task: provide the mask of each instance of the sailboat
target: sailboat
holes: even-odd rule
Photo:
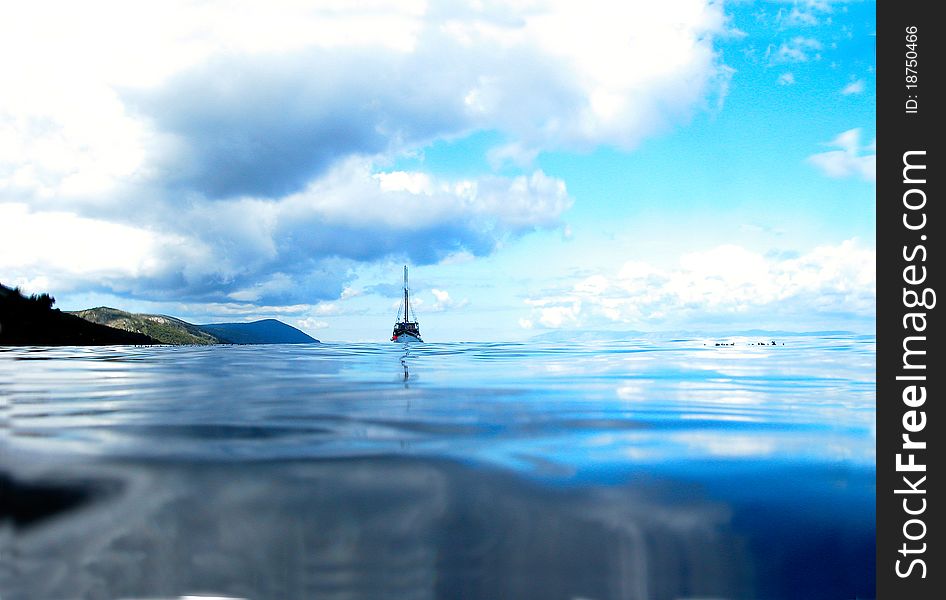
[[[394,327],[391,341],[404,342],[422,342],[419,330],[419,325],[415,315],[413,321],[409,318],[414,314],[410,308],[408,278],[408,268],[405,264],[404,269],[404,282],[403,291],[404,295],[403,304],[403,320],[401,311],[399,311]]]

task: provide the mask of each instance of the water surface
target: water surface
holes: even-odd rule
[[[577,344],[345,344],[185,347],[0,348],[0,397],[4,397],[3,485],[11,492],[13,521],[3,539],[2,598],[169,598],[198,593],[248,598],[433,598],[642,599],[871,598],[874,594],[874,337],[839,335],[787,337],[770,346],[740,337],[724,348],[704,339],[659,339]]]

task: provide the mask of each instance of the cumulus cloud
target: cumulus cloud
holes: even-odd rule
[[[511,8],[498,1],[467,7],[444,3],[377,2],[363,10],[343,5],[289,3],[268,11],[253,2],[163,3],[142,15],[121,3],[93,2],[55,8],[75,25],[62,32],[51,25],[42,2],[24,4],[6,15],[0,30],[0,49],[11,56],[43,39],[43,48],[11,67],[1,108],[14,116],[8,132],[17,140],[35,140],[37,127],[49,131],[43,143],[35,144],[27,160],[50,179],[29,183],[52,192],[70,175],[83,172],[103,187],[135,177],[214,197],[249,195],[277,196],[300,190],[331,165],[354,154],[373,155],[464,134],[475,128],[501,130],[526,153],[539,149],[612,144],[629,148],[658,128],[685,119],[724,83],[729,73],[712,48],[714,37],[725,34],[725,18],[719,3],[678,0],[671,5],[554,2]],[[661,46],[661,61],[641,60]]]
[[[0,256],[0,270],[8,282],[32,287],[31,282],[37,273],[42,273],[41,282],[47,285],[54,284],[57,289],[71,290],[82,280],[94,280],[97,285],[127,290],[128,279],[164,277],[167,257],[185,263],[198,259],[206,249],[198,244],[190,244],[186,238],[175,234],[157,233],[148,229],[84,218],[68,212],[34,211],[24,203],[0,202],[0,236],[3,240]],[[62,252],[62,247],[69,248],[69,252]]]
[[[842,133],[826,145],[840,149],[827,151],[810,156],[806,159],[829,177],[838,178],[857,176],[868,181],[876,181],[876,151],[874,141],[866,146],[861,145],[861,138],[862,132],[860,128],[855,128]]]
[[[353,159],[338,166],[301,192],[276,199],[246,198],[219,203],[199,202],[190,206],[151,212],[153,226],[176,233],[167,234],[79,217],[68,213],[33,213],[24,204],[5,211],[4,226],[17,234],[17,254],[4,254],[2,267],[21,277],[56,264],[56,288],[71,287],[90,274],[107,289],[151,297],[166,295],[173,298],[268,303],[299,303],[339,297],[344,292],[348,272],[355,262],[376,260],[391,255],[405,255],[416,264],[429,264],[464,253],[481,256],[491,253],[498,245],[540,227],[553,227],[572,202],[562,181],[536,171],[528,176],[443,180],[425,174],[401,172],[374,173],[368,161]],[[59,257],[63,241],[85,249],[72,261]],[[35,239],[47,242],[37,251]]]
[[[63,290],[92,277],[103,290],[152,298],[279,304],[336,298],[346,286],[351,265],[398,254],[422,264],[490,253],[510,239],[544,227],[556,227],[571,202],[563,182],[527,167],[541,151],[610,145],[630,149],[648,136],[679,123],[723,97],[731,73],[712,46],[727,27],[721,3],[679,0],[658,7],[645,3],[576,4],[562,0],[513,8],[501,1],[462,6],[447,2],[373,2],[369,8],[341,3],[280,3],[277,11],[253,2],[169,2],[143,7],[101,0],[77,4],[20,3],[6,12],[0,26],[0,53],[21,58],[7,65],[0,103],[0,203],[16,203],[3,225],[9,229],[59,231],[71,219],[90,249],[81,264],[62,259],[79,243],[74,234],[50,238],[50,252],[2,256],[6,277],[43,278]],[[513,161],[524,174],[446,180],[429,173],[387,169],[398,157],[438,140],[455,139],[488,129],[504,140],[490,155],[498,163]],[[654,47],[661,48],[661,61],[651,60]]]
[[[288,56],[224,56],[177,75],[155,91],[126,93],[126,101],[142,113],[167,140],[153,151],[159,181],[175,189],[197,192],[214,199],[246,195],[273,197],[298,192],[339,160],[353,155],[370,156],[415,146],[438,136],[457,134],[473,125],[456,90],[464,85],[460,70],[447,69],[446,57],[420,57],[415,54],[383,53],[361,49],[314,49]],[[414,95],[407,91],[411,85],[424,92]]]
[[[789,72],[785,72],[778,77],[777,82],[780,85],[786,86],[795,84],[795,78],[793,73]]]
[[[641,261],[630,261],[612,272],[593,275],[557,294],[527,299],[532,313],[523,320],[538,323],[547,328],[561,328],[619,323],[642,329],[665,327],[702,327],[713,322],[741,322],[748,327],[773,320],[804,323],[821,316],[844,315],[867,319],[873,317],[875,298],[875,252],[851,239],[838,245],[817,247],[804,254],[770,255],[760,254],[736,245],[725,245],[682,256],[675,268],[665,269]]]
[[[500,4],[486,3],[473,10],[434,4],[426,14],[417,16],[416,34],[408,51],[383,53],[366,44],[323,46],[282,54],[226,53],[174,75],[157,88],[126,92],[123,98],[164,136],[153,157],[160,180],[213,197],[286,194],[303,189],[308,182],[345,157],[395,152],[476,129],[499,130],[512,140],[493,153],[494,160],[528,160],[544,149],[587,148],[601,143],[630,148],[655,131],[685,119],[712,93],[719,93],[732,72],[719,63],[712,46],[713,35],[725,34],[725,21],[719,5],[683,0],[671,7],[634,3],[603,3],[598,10],[568,2],[555,2],[514,12]],[[642,59],[658,44],[663,49],[660,63]]]

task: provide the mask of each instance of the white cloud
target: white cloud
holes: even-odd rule
[[[815,1],[809,0],[801,2],[793,2],[791,8],[781,7],[776,14],[775,19],[780,28],[784,29],[800,27],[811,27],[819,25],[821,21],[821,14],[830,13],[831,9],[830,2]]]
[[[501,21],[484,9],[473,20],[447,22],[449,32],[472,47],[495,46],[522,56],[534,55],[540,68],[523,78],[528,71],[516,66],[515,74],[501,71],[478,75],[475,85],[465,93],[485,114],[492,115],[501,128],[514,133],[520,144],[520,153],[531,147],[607,143],[629,148],[662,124],[684,118],[727,74],[718,63],[711,44],[713,36],[726,34],[726,20],[719,4],[685,0],[659,6],[641,2],[616,3],[604,1],[578,4],[562,0],[523,10],[517,15],[508,14]],[[644,60],[657,45],[663,49],[660,62]],[[555,71],[545,71],[543,63],[556,65]],[[575,82],[578,86],[561,86],[564,80]]]
[[[430,312],[442,312],[451,309],[456,309],[461,308],[469,304],[469,300],[465,299],[458,301],[451,298],[448,291],[433,288],[429,291],[435,296],[435,303],[427,310]]]
[[[325,329],[329,327],[329,323],[312,317],[303,317],[305,318],[290,319],[292,325],[306,332],[311,333],[321,329]]]
[[[865,81],[861,79],[856,79],[858,80],[853,81],[848,84],[839,92],[843,95],[850,95],[863,93],[865,90]]]
[[[418,264],[467,260],[471,256],[488,254],[504,241],[539,227],[554,227],[572,202],[562,181],[536,171],[527,176],[445,180],[422,173],[374,173],[368,160],[354,159],[342,163],[302,192],[275,199],[244,198],[223,202],[198,202],[179,208],[156,201],[127,215],[129,221],[147,220],[150,230],[64,212],[30,211],[26,204],[3,204],[3,227],[9,230],[10,247],[0,259],[6,277],[31,278],[44,275],[56,289],[70,288],[89,278],[92,285],[148,297],[158,291],[176,298],[259,303],[297,302],[337,297],[344,292],[346,267],[338,260],[363,261],[408,252]]]
[[[312,307],[311,312],[317,315],[323,316],[328,315],[335,315],[340,314],[341,310],[339,303],[335,302],[320,302]],[[343,292],[342,296],[344,296]]]
[[[199,244],[192,244],[182,236],[156,233],[147,229],[86,218],[67,212],[33,211],[25,203],[0,203],[0,235],[4,239],[0,249],[0,270],[9,281],[30,287],[41,282],[58,290],[71,290],[85,281],[100,286],[112,285],[121,290],[127,279],[157,277],[164,275],[165,258],[172,257],[184,263],[200,260],[207,249]]]
[[[38,2],[6,5],[0,25],[0,54],[17,57],[5,65],[0,107],[0,202],[29,207],[10,210],[4,228],[65,234],[47,236],[48,247],[2,257],[17,278],[65,286],[103,287],[113,292],[219,302],[287,303],[339,297],[350,264],[408,252],[420,264],[490,253],[509,239],[541,227],[555,227],[571,202],[562,181],[537,170],[522,176],[449,179],[384,166],[439,139],[453,140],[483,130],[499,132],[504,142],[491,158],[525,164],[549,149],[587,149],[601,144],[630,149],[654,133],[681,123],[723,97],[731,72],[712,45],[717,37],[729,35],[721,2],[674,0],[668,4],[552,1],[533,5],[428,3],[416,1],[326,2],[171,1],[141,6],[118,1]]]
[[[793,73],[789,72],[785,72],[780,75],[777,80],[778,84],[783,86],[792,85],[795,83],[795,78]]]
[[[382,192],[407,192],[413,195],[432,195],[433,191],[430,177],[427,174],[414,172],[394,171],[396,172],[378,173],[373,176],[379,181],[379,187]]]
[[[423,173],[401,172],[372,174],[371,162],[361,159],[351,159],[340,165],[302,192],[288,196],[280,201],[279,206],[297,218],[313,212],[333,224],[356,226],[384,226],[397,229],[415,230],[459,220],[472,219],[493,226],[497,224],[512,228],[555,225],[563,211],[572,204],[562,180],[546,176],[542,171],[510,178],[490,176],[473,179],[443,180]]]
[[[816,52],[821,49],[822,45],[817,39],[801,36],[796,36],[788,40],[783,42],[776,47],[774,44],[769,46],[767,50],[766,55],[770,65],[790,63],[801,63],[820,59],[820,55]]]
[[[542,307],[538,309],[538,319],[539,323],[548,328],[560,328],[564,326],[573,326],[578,324],[582,306],[580,301],[576,300],[569,305],[561,305]]]
[[[713,50],[713,38],[727,33],[721,4],[696,0],[678,0],[665,4],[555,1],[511,8],[500,2],[465,6],[420,2],[322,3],[165,2],[147,7],[95,0],[82,3],[29,2],[6,10],[0,28],[0,53],[18,58],[6,68],[4,93],[0,99],[0,162],[13,176],[0,175],[0,189],[38,197],[88,197],[174,175],[189,185],[223,194],[247,194],[246,173],[225,171],[226,165],[263,164],[269,156],[280,169],[299,169],[282,183],[300,189],[324,168],[353,154],[404,151],[437,138],[453,138],[478,128],[503,131],[524,161],[541,149],[609,144],[629,148],[661,128],[686,120],[711,94],[721,92],[730,73]],[[319,139],[315,150],[295,137],[302,132]],[[660,61],[646,60],[657,46],[662,48]],[[223,140],[215,125],[224,126],[232,138]]]
[[[360,296],[364,292],[361,290],[357,290],[350,287],[344,287],[340,295],[340,299],[343,300],[354,297]]]
[[[838,150],[833,150],[812,155],[808,157],[808,161],[830,177],[837,178],[856,176],[868,181],[874,181],[876,177],[876,150],[874,140],[866,146],[861,146],[861,129],[855,128],[842,133],[826,145],[839,148]]]
[[[527,300],[533,312],[526,320],[536,320],[546,328],[582,327],[620,323],[643,329],[666,327],[702,327],[709,323],[740,323],[749,327],[774,320],[801,323],[807,320],[839,314],[865,319],[873,317],[875,297],[875,252],[851,239],[838,245],[817,247],[805,254],[789,258],[767,256],[736,245],[726,245],[683,255],[675,268],[662,269],[642,261],[630,261],[611,273],[599,273],[579,282],[566,292]]]
[[[594,275],[584,279],[575,285],[575,290],[582,293],[594,296],[598,296],[606,291],[610,285],[610,284],[607,278],[601,275]]]

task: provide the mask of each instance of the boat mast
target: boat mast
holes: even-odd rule
[[[408,268],[406,264],[404,267],[404,323],[409,322],[409,306],[408,283]]]

